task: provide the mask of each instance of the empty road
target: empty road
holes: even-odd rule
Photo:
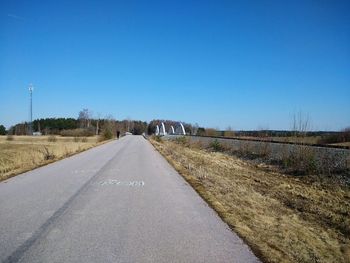
[[[147,140],[140,136],[126,136],[119,140],[105,144],[63,160],[28,172],[0,183],[0,262],[163,262],[259,262],[248,247],[229,228],[152,146]]]

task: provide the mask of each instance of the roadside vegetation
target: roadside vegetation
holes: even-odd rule
[[[19,123],[12,126],[8,130],[2,125],[0,125],[0,181],[49,163],[56,161],[88,149],[115,138],[118,134],[122,136],[126,131],[139,135],[147,131],[147,122],[132,120],[128,119],[119,121],[114,119],[110,114],[102,119],[99,113],[94,117],[92,112],[88,109],[84,109],[79,112],[78,118],[47,118],[37,119],[33,121],[32,125],[27,122]],[[34,136],[28,136],[33,133]]]
[[[330,145],[347,146],[347,148],[350,144],[350,129],[348,128],[342,131],[336,132],[307,132],[303,134],[298,133],[294,134],[290,131],[273,131],[269,130],[251,131],[241,131],[235,132],[221,131],[217,131],[214,129],[206,129],[201,133],[198,134],[202,136],[207,136],[229,138],[234,138],[250,140],[271,141],[280,142],[284,143],[285,142],[291,143],[306,144]]]
[[[74,119],[42,119],[42,123],[48,122],[50,125],[59,124],[61,128],[65,125],[74,129],[51,130],[49,135],[41,136],[12,135],[13,131],[21,131],[22,126],[18,126],[5,136],[0,136],[0,181],[38,167],[67,157],[86,150],[105,142],[115,138],[119,127],[117,122],[113,118],[109,117],[99,121],[96,127],[89,124],[93,121],[86,119],[79,119],[82,124],[81,128],[74,128]]]
[[[127,131],[139,135],[147,131],[147,122],[127,119],[125,120],[116,120],[111,116],[105,116],[104,118],[100,118],[100,116],[93,117],[93,114],[88,109],[84,109],[79,112],[79,118],[53,118],[37,119],[33,121],[33,131],[41,133],[43,135],[59,135],[69,137],[88,137],[98,135],[106,129],[104,127],[113,125],[115,129],[114,133],[118,130],[122,135]],[[0,127],[0,134],[19,135],[29,135],[29,122],[22,122],[14,125],[7,130]]]
[[[279,167],[251,161],[229,152],[219,141],[213,141],[210,145],[204,146],[200,143],[191,143],[187,138],[183,137],[173,141],[168,141],[158,138],[150,139],[153,145],[218,213],[228,225],[246,241],[257,255],[265,262],[350,262],[350,194],[349,171],[344,171],[340,174],[331,172],[324,173],[311,169],[301,175],[296,176],[289,173]],[[263,145],[260,152],[264,152]],[[301,161],[297,159],[296,164]]]
[[[312,144],[333,145],[350,147],[350,128],[346,128],[340,131],[310,131],[310,122],[309,117],[300,113],[293,116],[291,130],[273,130],[258,128],[260,129],[247,131],[241,130],[233,130],[230,126],[223,130],[207,127],[208,128],[200,127],[197,123],[193,124],[182,122],[187,135],[192,135],[231,138],[266,141],[287,142],[291,143]],[[35,119],[33,122],[33,131],[45,135],[58,135],[70,137],[86,137],[100,135],[103,131],[107,135],[109,134],[102,130],[107,125],[113,124],[113,127],[122,134],[129,132],[136,135],[146,134],[151,135],[155,133],[156,126],[163,122],[167,132],[171,126],[175,127],[178,121],[157,119],[146,122],[138,120],[125,119],[123,120],[115,120],[111,115],[101,118],[101,114],[94,114],[88,109],[82,109],[79,113],[77,118],[47,118]],[[0,135],[25,135],[29,134],[29,122],[23,122],[11,126],[8,130],[2,125],[0,125]]]
[[[96,146],[99,142],[99,137],[95,136],[91,137],[66,137],[50,135],[51,136],[20,136],[9,135],[5,136],[0,136],[0,181],[32,169],[72,155]]]

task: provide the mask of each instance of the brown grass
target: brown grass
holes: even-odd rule
[[[90,137],[83,140],[76,141],[74,138],[67,137],[55,136],[55,139],[49,136],[13,136],[13,140],[7,140],[6,136],[0,136],[0,181],[35,168],[72,155],[98,145],[98,137]]]
[[[313,136],[297,137],[293,136],[287,137],[262,137],[264,138],[258,137],[247,136],[243,136],[240,138],[251,139],[257,139],[273,141],[278,142],[287,142],[294,143],[313,144],[322,144],[327,145],[346,146],[350,147],[350,142],[330,143],[331,144],[324,143],[320,143],[320,138],[321,140],[322,136]]]
[[[293,136],[287,137],[277,137],[279,136],[271,137],[261,137],[245,136],[240,137],[242,138],[249,139],[270,140],[268,141],[283,142],[299,143],[310,144],[317,144],[319,139],[322,137],[320,136],[313,136],[297,137]]]
[[[156,148],[218,213],[226,223],[248,243],[256,254],[265,262],[350,262],[350,191],[349,186],[336,183],[329,180],[320,180],[316,177],[294,177],[275,172],[265,170],[235,157],[216,152],[210,152],[200,149],[169,141],[159,142],[150,140]]]
[[[344,146],[350,147],[350,142],[344,142],[340,143],[334,143],[329,145]]]

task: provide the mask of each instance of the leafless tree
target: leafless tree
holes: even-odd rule
[[[295,137],[304,137],[309,130],[310,128],[310,118],[308,114],[304,115],[301,111],[297,114],[294,114],[293,117],[292,130],[294,134]]]
[[[98,135],[99,133],[99,127],[101,116],[101,114],[99,113],[97,113],[96,128],[96,133],[94,134]]]
[[[127,122],[127,131],[129,132],[133,130],[134,126],[133,127],[134,124],[131,120],[130,116],[129,118],[128,116],[126,120]]]
[[[89,128],[91,124],[91,120],[92,112],[87,109],[83,109],[83,110],[79,112],[79,115],[78,120],[79,118],[81,128]]]
[[[228,126],[225,131],[224,134],[225,137],[234,137],[235,135],[235,134],[231,126]]]
[[[192,126],[191,127],[191,134],[193,135],[197,135],[198,130],[199,126],[198,123],[196,123]]]
[[[105,119],[103,124],[101,136],[103,140],[112,139],[114,136],[115,138],[116,130],[116,121],[112,115],[108,115]]]

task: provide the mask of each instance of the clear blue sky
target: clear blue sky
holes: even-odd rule
[[[291,129],[292,114],[300,111],[310,116],[313,130],[338,130],[350,125],[350,1],[293,1],[145,1],[31,1],[1,0],[0,8],[0,123],[9,126],[29,119],[29,96],[27,88],[29,83],[34,83],[34,118],[49,117],[77,117],[80,110],[86,108],[103,116],[111,114],[118,119],[129,118],[149,121],[155,118],[180,120],[208,127],[243,129],[267,128],[272,129]]]

